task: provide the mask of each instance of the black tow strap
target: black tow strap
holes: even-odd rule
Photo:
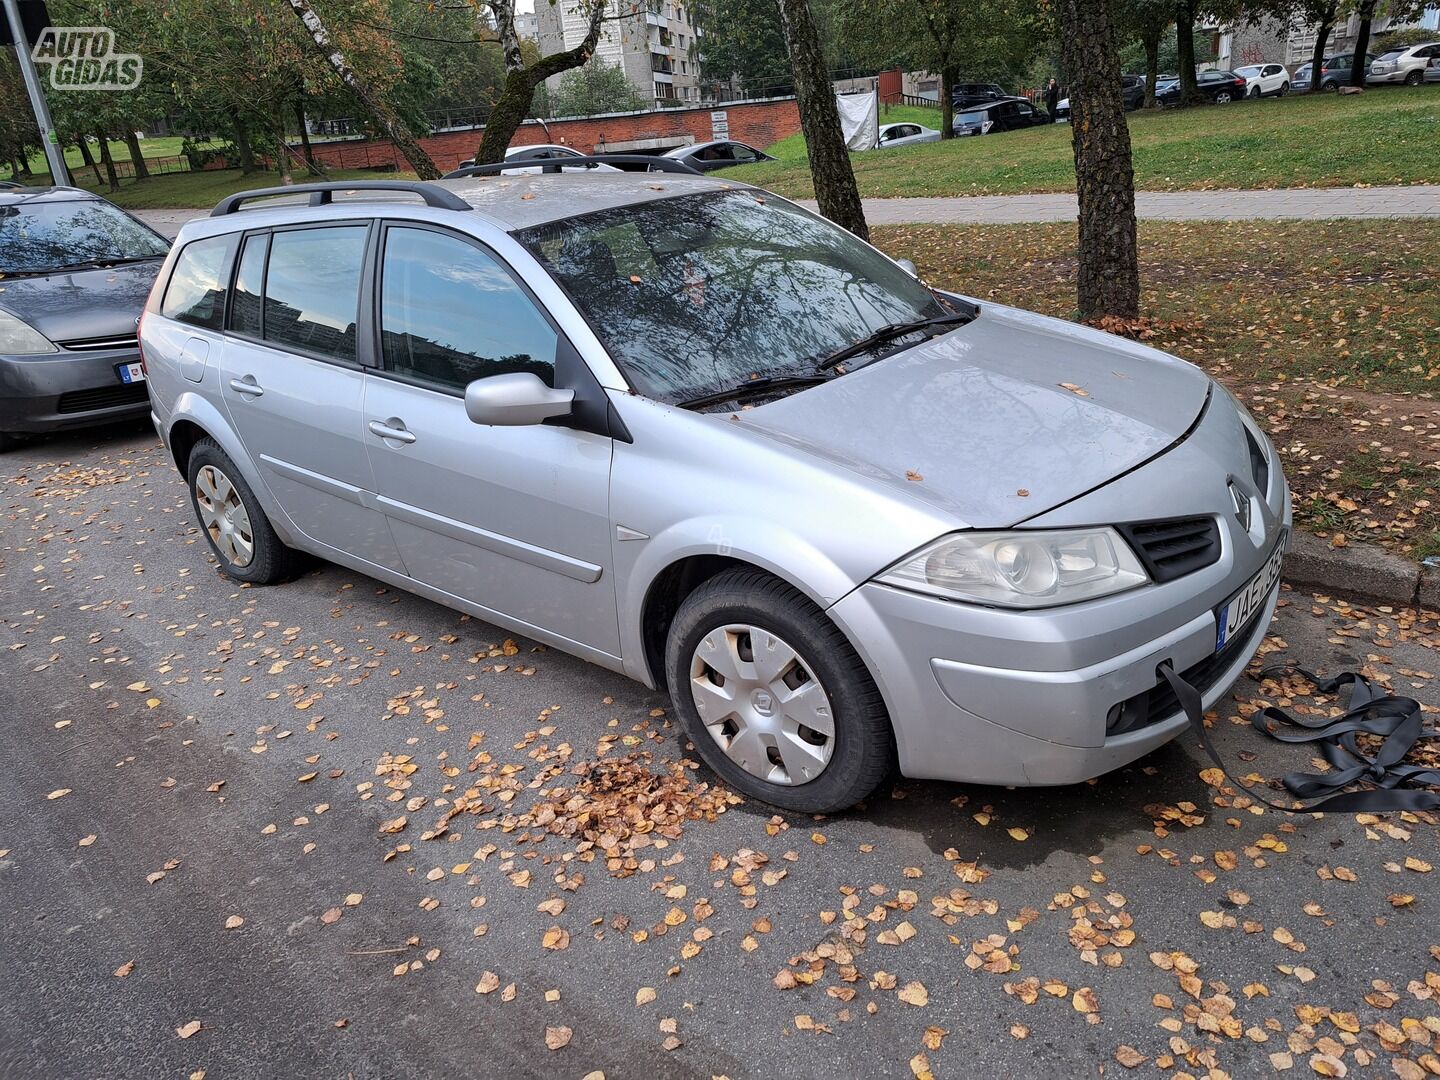
[[[1271,705],[1250,717],[1253,726],[1268,737],[1290,744],[1316,743],[1332,769],[1326,773],[1290,772],[1283,777],[1283,785],[1299,799],[1319,799],[1309,805],[1289,806],[1276,803],[1231,777],[1214,746],[1204,722],[1201,693],[1175,672],[1169,660],[1157,668],[1175,694],[1208,756],[1232,784],[1271,808],[1291,813],[1416,811],[1440,809],[1440,794],[1421,785],[1440,785],[1440,768],[1401,764],[1417,741],[1440,738],[1440,730],[1424,727],[1419,701],[1387,693],[1356,672],[1345,672],[1326,680],[1296,666],[1286,665],[1263,669],[1261,679],[1284,673],[1298,673],[1313,683],[1321,694],[1333,694],[1348,684],[1351,688],[1347,711],[1338,718],[1301,719]],[[1384,740],[1374,757],[1368,756],[1358,747],[1357,734],[1372,734]],[[1374,786],[1353,792],[1342,790],[1359,781]],[[1267,721],[1276,722],[1273,731]]]

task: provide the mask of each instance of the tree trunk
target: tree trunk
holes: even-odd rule
[[[1153,31],[1147,30],[1144,34],[1143,43],[1146,57],[1145,76],[1146,81],[1144,98],[1142,108],[1151,109],[1156,107],[1155,85],[1158,77],[1158,56],[1160,40],[1163,30]]]
[[[116,193],[121,189],[118,176],[110,149],[108,136],[103,132],[97,132],[99,143],[101,160],[105,167],[108,188],[111,193]]]
[[[525,66],[514,22],[514,4],[509,0],[492,0],[490,6],[496,20],[506,71],[500,94],[492,108],[475,155],[476,164],[495,164],[501,162],[518,127],[530,113],[536,88],[547,79],[562,72],[583,66],[593,55],[598,42],[607,6],[598,0],[589,0],[589,21],[586,37],[574,48],[542,57],[530,67]]]
[[[953,67],[946,67],[942,69],[941,85],[941,140],[954,138],[953,123],[954,114],[953,93],[953,88],[958,79],[957,69]]]
[[[290,185],[294,183],[290,160],[290,155],[282,112],[277,111],[274,126],[274,136],[277,148],[277,167],[282,185]]]
[[[1133,318],[1139,313],[1139,281],[1133,169],[1109,0],[1058,0],[1056,11],[1067,69],[1071,74],[1070,97],[1079,215],[1078,252],[1078,302],[1081,319],[1091,320],[1106,315]]]
[[[309,138],[306,118],[303,100],[297,99],[294,104],[294,108],[305,159],[310,176],[324,176],[323,172],[315,158],[313,148]]]
[[[343,53],[332,42],[328,31],[307,0],[289,0],[290,6],[302,23],[315,46],[339,78],[368,111],[379,127],[400,151],[421,180],[439,179],[442,174],[408,128],[386,102],[372,92],[368,85],[351,66]]]
[[[1365,88],[1369,65],[1365,62],[1371,34],[1371,27],[1378,0],[1362,0],[1357,10],[1360,19],[1354,53],[1352,60],[1349,84],[1353,87]]]
[[[247,176],[253,174],[256,170],[255,159],[244,121],[237,117],[235,124],[236,145],[240,160],[240,167],[243,175]]]
[[[821,214],[867,241],[869,236],[852,167],[842,133],[834,91],[808,0],[780,0],[781,20],[795,85],[798,109],[817,201]]]
[[[125,139],[129,156],[134,170],[136,180],[148,179],[150,175],[139,140],[134,131],[130,129],[126,133]]]
[[[92,170],[97,186],[103,182],[99,167],[90,150],[85,134],[79,134],[76,139],[83,163]]]
[[[1203,100],[1196,83],[1196,66],[1194,40],[1195,0],[1179,0],[1176,11],[1176,29],[1180,91],[1179,102],[1181,106],[1197,104]]]
[[[1321,93],[1321,73],[1327,43],[1333,26],[1333,22],[1336,12],[1336,6],[1333,2],[1328,9],[1327,17],[1321,21],[1317,29],[1311,64],[1311,80],[1308,93]]]

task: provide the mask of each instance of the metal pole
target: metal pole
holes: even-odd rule
[[[66,187],[72,183],[64,158],[63,150],[59,144],[32,58],[19,11],[18,0],[3,0],[16,52],[17,59],[33,109],[52,177],[52,184]]]

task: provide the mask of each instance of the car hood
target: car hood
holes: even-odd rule
[[[52,341],[58,342],[113,337],[134,337],[137,320],[164,259],[158,258],[147,262],[118,265],[112,268],[65,272],[33,277],[0,278],[0,306],[29,324]]]
[[[1192,427],[1210,394],[1210,379],[1196,368],[1167,354],[1078,325],[988,304],[975,321],[915,347],[882,358],[836,380],[744,412],[745,425],[772,438],[893,487],[954,517],[958,527],[1004,527],[1023,521],[1106,483],[1167,449]]]

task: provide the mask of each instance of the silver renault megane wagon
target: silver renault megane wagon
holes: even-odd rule
[[[688,174],[573,172],[451,179],[432,184],[304,185],[287,198],[236,195],[182,230],[147,305],[140,332],[155,424],[183,476],[221,572],[260,585],[292,575],[300,552],[328,559],[667,690],[697,752],[730,786],[785,808],[830,812],[865,798],[895,764],[905,775],[1010,785],[1081,782],[1133,760],[1181,733],[1188,721],[1158,669],[1168,663],[1212,706],[1255,654],[1272,612],[1291,515],[1288,488],[1268,439],[1231,395],[1194,366],[1141,345],[1071,324],[929,288],[906,267],[817,216],[763,190]]]

